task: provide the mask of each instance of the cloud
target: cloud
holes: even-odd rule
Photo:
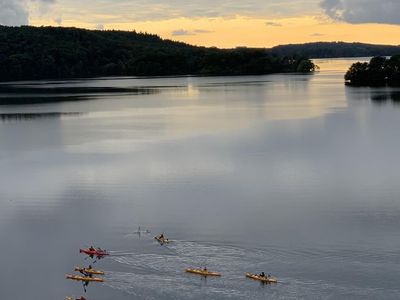
[[[148,21],[165,20],[179,18],[232,18],[239,16],[267,18],[275,18],[293,16],[297,16],[311,11],[318,12],[319,8],[318,4],[320,0],[269,0],[265,1],[255,0],[206,0],[196,1],[174,0],[96,0],[93,6],[93,0],[57,0],[57,5],[64,15],[71,20],[84,20],[93,24],[102,23],[124,23]]]
[[[315,0],[270,0],[266,1],[254,0],[205,0],[199,1],[171,0],[167,1],[163,0],[129,0],[140,6],[142,3],[151,9],[151,8],[156,9],[159,13],[158,8],[162,8],[167,14],[186,17],[233,17],[237,15],[248,16],[282,15],[290,15],[302,12],[310,6],[310,3],[315,3]],[[147,8],[143,11],[149,11]]]
[[[314,33],[310,35],[316,37],[325,36],[325,34],[319,33]]]
[[[197,33],[201,33],[199,34],[204,33],[209,33],[213,32],[213,31],[201,29],[195,29],[194,32]]]
[[[104,25],[102,24],[97,24],[95,28],[97,29],[95,30],[104,30]]]
[[[172,35],[173,36],[181,36],[194,35],[194,33],[183,29],[177,29],[179,30],[175,30],[171,33]]]
[[[283,25],[277,22],[273,22],[269,21],[269,22],[264,23],[268,26],[270,26],[279,27]]]
[[[187,30],[182,29],[178,29],[171,32],[172,36],[190,35],[193,35],[193,33]]]
[[[173,37],[174,36],[186,36],[200,34],[207,33],[211,33],[212,31],[200,29],[196,29],[192,31],[181,29],[177,29],[179,30],[175,30],[171,33]]]
[[[56,0],[0,0],[0,24],[5,25],[12,26],[25,25],[29,23],[29,4],[33,4],[36,5],[40,13],[43,14],[47,12],[50,5],[54,4]]]
[[[400,11],[400,0],[321,0],[320,5],[328,16],[336,20],[357,24],[364,23],[398,24],[400,24],[400,19],[399,15]]]
[[[46,14],[48,11],[50,6],[55,3],[55,0],[30,0],[34,3],[37,4],[38,8],[40,14]]]
[[[54,19],[54,22],[58,24],[60,27],[62,24],[62,18],[60,17],[58,17]]]
[[[29,15],[26,6],[25,2],[21,0],[0,0],[0,24],[3,25],[14,26],[19,25],[28,24],[28,19]]]

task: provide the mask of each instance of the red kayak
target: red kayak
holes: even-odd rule
[[[80,249],[80,253],[84,253],[89,256],[93,258],[94,257],[101,258],[110,254],[105,250],[99,249],[92,249],[88,248],[86,249]]]

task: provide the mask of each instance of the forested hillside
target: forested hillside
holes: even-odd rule
[[[101,76],[141,76],[184,75],[188,74],[197,75],[230,75],[263,74],[279,72],[309,72],[314,70],[314,64],[303,56],[280,56],[263,49],[238,48],[225,50],[214,48],[197,47],[178,42],[162,39],[155,35],[135,32],[115,31],[103,31],[72,28],[50,27],[34,27],[30,26],[14,27],[0,26],[0,80],[5,81],[30,79],[92,77]]]

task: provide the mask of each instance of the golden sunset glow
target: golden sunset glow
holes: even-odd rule
[[[194,19],[182,18],[154,21],[146,21],[130,23],[112,23],[104,25],[103,29],[132,30],[157,34],[163,38],[175,40],[196,45],[222,47],[227,48],[240,46],[255,47],[269,47],[281,44],[321,41],[331,41],[360,42],[380,44],[400,44],[400,26],[383,24],[351,24],[333,21],[321,17],[307,16],[264,20],[264,19],[237,16],[233,18],[198,18]],[[78,27],[96,29],[95,24],[73,20],[64,20],[62,25],[68,27]],[[30,21],[32,25],[38,26],[43,25],[58,25],[52,20],[46,20],[38,19]]]

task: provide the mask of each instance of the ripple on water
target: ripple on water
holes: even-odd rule
[[[129,253],[110,257],[116,262],[128,268],[126,272],[108,272],[106,286],[122,291],[139,299],[203,299],[207,297],[214,299],[262,299],[266,297],[274,299],[328,299],[335,295],[340,295],[344,298],[373,299],[383,295],[389,295],[389,299],[395,299],[400,290],[385,290],[369,286],[360,287],[347,283],[297,277],[289,272],[285,275],[283,270],[279,270],[277,275],[279,280],[279,285],[263,285],[255,281],[249,280],[244,277],[244,272],[264,270],[273,264],[285,264],[289,269],[291,263],[304,260],[305,264],[311,264],[315,261],[321,261],[325,263],[339,263],[354,262],[355,254],[360,260],[378,262],[382,259],[372,251],[357,254],[350,250],[342,249],[309,249],[289,250],[274,246],[249,250],[241,247],[211,243],[188,241],[175,241],[171,244],[156,249],[157,253]],[[209,270],[221,272],[222,276],[218,278],[206,278],[184,273],[185,268],[207,266]]]

